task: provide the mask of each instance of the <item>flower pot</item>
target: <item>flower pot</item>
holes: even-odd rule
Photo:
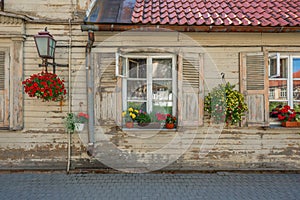
[[[126,122],[125,124],[126,128],[133,128],[134,127],[134,123],[132,122]]]
[[[285,127],[299,127],[300,126],[300,122],[292,121],[293,122],[289,121],[285,121],[287,122],[282,122],[282,126]]]
[[[143,127],[145,127],[149,125],[151,123],[138,123],[138,126]]]
[[[165,123],[165,127],[168,129],[174,129],[175,125],[174,123],[167,123],[166,125]]]
[[[82,123],[75,123],[75,131],[80,131],[78,132],[83,131],[84,127],[84,124]]]

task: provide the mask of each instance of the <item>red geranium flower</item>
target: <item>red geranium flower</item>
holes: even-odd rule
[[[296,116],[296,112],[287,105],[286,104],[283,108],[278,111],[279,115],[278,113],[278,120],[283,121],[295,121]]]
[[[58,101],[63,100],[64,97],[66,93],[66,90],[64,86],[64,81],[59,78],[56,74],[46,72],[42,72],[37,74],[32,74],[29,78],[22,82],[24,86],[24,90],[29,96],[30,97],[36,97],[41,99],[44,101]]]

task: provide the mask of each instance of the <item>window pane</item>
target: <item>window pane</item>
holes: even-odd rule
[[[270,80],[269,83],[269,99],[272,100],[287,100],[287,81],[285,80]]]
[[[154,59],[152,60],[153,72],[153,78],[172,78],[172,59]]]
[[[147,70],[146,59],[132,59],[132,58],[128,60],[129,62],[129,78],[146,78],[147,72]]]
[[[145,102],[128,102],[127,104],[127,108],[130,108],[131,107],[135,109],[141,110],[145,112],[147,111],[147,103]]]
[[[173,99],[172,92],[172,81],[167,80],[165,81],[161,80],[159,81],[153,81],[152,87],[153,93],[152,98],[153,96],[153,110],[154,112],[167,113],[172,114]]]
[[[293,61],[293,78],[300,78],[300,58],[294,58]]]
[[[152,88],[153,96],[153,100],[161,100],[165,101],[168,100],[172,100],[172,81],[165,80],[167,81],[153,81]]]
[[[271,60],[270,58],[270,78],[287,78],[288,76],[287,77],[288,71],[288,62],[287,58],[281,58],[280,61],[280,67],[281,68],[277,69],[277,60],[276,58],[272,58]]]
[[[127,83],[127,99],[130,100],[146,100],[147,98],[147,84],[146,80],[128,80]]]
[[[293,83],[293,94],[294,100],[300,100],[300,80],[294,80]]]

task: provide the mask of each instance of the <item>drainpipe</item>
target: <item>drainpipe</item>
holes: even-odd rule
[[[68,71],[68,78],[69,82],[68,87],[68,113],[72,112],[71,111],[71,77],[71,59],[72,35],[71,23],[71,19],[69,19],[69,41],[68,58],[68,66],[69,64]],[[69,173],[71,161],[71,133],[68,129],[68,147],[67,164],[67,173]]]
[[[86,47],[86,79],[87,85],[86,89],[87,95],[87,105],[88,115],[90,116],[88,122],[88,140],[87,155],[92,156],[94,152],[94,144],[95,140],[94,135],[94,83],[94,76],[93,69],[91,66],[91,51],[94,41],[94,32],[90,30],[88,32],[88,39]]]

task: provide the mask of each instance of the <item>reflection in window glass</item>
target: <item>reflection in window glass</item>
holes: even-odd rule
[[[287,81],[285,80],[270,80],[269,83],[269,93],[273,95],[269,98],[271,99],[276,100],[286,100],[287,98]]]
[[[294,58],[293,61],[293,78],[300,78],[300,58]]]
[[[129,77],[132,78],[146,78],[147,70],[146,59],[129,59]]]
[[[288,71],[288,59],[286,58],[281,58],[280,61],[280,69],[277,69],[277,60],[276,58],[272,58],[271,60],[270,58],[270,78],[287,78],[288,76],[287,77]]]
[[[153,59],[152,63],[153,67],[152,68],[153,74],[153,78],[171,78],[172,76],[172,59]]]
[[[145,81],[141,80],[128,80],[127,83],[127,99],[130,100],[145,100],[147,97],[147,84],[145,79]]]

